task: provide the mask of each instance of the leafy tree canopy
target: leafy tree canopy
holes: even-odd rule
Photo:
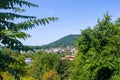
[[[119,17],[116,21],[112,22],[111,16],[110,16],[107,14],[105,14],[103,19],[98,19],[98,23],[94,27],[93,29],[89,28],[86,29],[81,31],[81,37],[79,39],[77,44],[78,52],[76,56],[78,58],[75,61],[74,66],[74,70],[73,68],[72,74],[71,76],[72,80],[118,80],[119,77],[117,76],[120,76],[120,42],[120,21]]]

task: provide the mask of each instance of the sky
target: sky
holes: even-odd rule
[[[33,37],[31,37],[25,40],[21,40],[24,45],[27,45],[38,46],[50,43],[59,39],[65,36],[72,34],[80,34],[80,30],[83,30],[88,27],[93,27],[96,25],[97,21],[98,18],[102,19],[104,14],[108,12],[112,17],[113,20],[118,19],[116,18],[120,17],[120,0],[29,0],[29,1],[38,5],[39,5],[39,8],[26,8],[27,11],[23,14],[27,15],[31,15],[35,16],[39,18],[50,17],[57,17],[61,20],[59,20],[55,22],[49,22],[51,23],[44,26],[35,26],[37,27],[27,31],[25,32],[28,33]]]

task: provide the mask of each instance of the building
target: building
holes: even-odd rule
[[[32,63],[32,58],[26,58],[25,61],[25,63]]]

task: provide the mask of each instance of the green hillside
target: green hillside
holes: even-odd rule
[[[62,47],[66,47],[70,45],[75,46],[77,38],[81,36],[78,34],[74,35],[69,35],[62,38],[58,40],[47,45],[45,45],[41,46],[42,49],[46,49],[47,47],[47,49],[51,48]]]

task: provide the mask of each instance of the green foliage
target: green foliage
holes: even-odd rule
[[[54,73],[57,73],[56,75],[58,79],[58,75],[59,76],[59,80],[65,80],[68,76],[69,74],[70,62],[66,60],[67,61],[63,61],[59,58],[61,58],[61,55],[59,54],[51,53],[47,54],[49,53],[39,52],[35,54],[34,53],[33,61],[32,65],[28,68],[27,75],[30,76],[34,77],[36,79],[40,79],[40,80],[44,78],[45,79],[47,79],[43,76],[47,76],[48,78],[53,74],[49,74],[49,73],[52,69],[53,73],[54,76]]]
[[[15,63],[11,65],[10,65],[16,72],[17,73],[21,76],[25,76],[26,74],[26,70],[27,72],[26,67],[27,66],[24,60],[25,60],[25,56],[23,55],[17,55],[17,57],[15,57],[15,58],[17,62],[18,63]]]
[[[34,55],[32,66],[30,68],[30,72],[29,70],[28,75],[31,75],[37,79],[41,79],[44,73],[49,70],[56,70],[59,64],[60,57],[58,55],[54,54],[46,54],[42,52],[38,52],[38,53]]]
[[[107,13],[102,20],[99,19],[97,24],[96,25],[93,29],[89,28],[85,29],[86,30],[81,31],[81,37],[79,39],[77,44],[78,52],[76,56],[77,57],[73,66],[75,68],[72,70],[71,79],[74,80],[118,80],[117,77],[120,76],[120,57],[120,39],[119,41],[120,33],[120,20],[118,19],[112,23],[111,18]]]
[[[70,67],[72,63],[72,61],[65,60],[61,60],[59,63],[57,71],[60,76],[60,80],[69,80],[70,74]]]
[[[42,77],[42,80],[59,80],[59,76],[58,76],[57,72],[56,72],[52,70],[49,71],[44,73]]]
[[[51,21],[55,21],[59,19],[58,18],[52,17],[38,19],[37,17],[33,16],[20,15],[15,12],[24,12],[25,10],[20,8],[24,7],[22,6],[33,7],[38,7],[38,5],[32,3],[27,1],[21,0],[23,1],[19,0],[1,0],[0,3],[0,9],[4,9],[3,10],[3,12],[0,12],[0,27],[1,25],[0,30],[0,40],[1,44],[5,44],[3,45],[10,47],[12,49],[24,50],[23,46],[22,48],[23,44],[17,39],[26,39],[30,37],[30,35],[22,31],[23,30],[25,31],[26,30],[34,28],[35,26],[48,24],[50,20]],[[26,19],[22,22],[15,23],[15,20],[20,18],[22,19]],[[7,11],[4,12],[4,10],[5,10]],[[9,11],[12,10],[14,11]]]
[[[26,76],[22,77],[22,80],[36,80],[36,79],[30,76]]]
[[[20,80],[19,76],[17,75],[15,70],[12,70],[14,69],[10,66],[9,65],[16,63],[18,62],[15,60],[16,59],[12,57],[5,53],[5,51],[3,50],[1,51],[0,49],[0,72],[4,71],[8,71],[10,73],[14,76],[15,76],[16,79]]]
[[[3,79],[0,79],[1,80],[14,80],[14,77],[10,74],[8,73],[10,72],[0,72],[0,75],[2,75]]]
[[[24,31],[26,31],[26,30],[34,28],[36,26],[41,25],[45,25],[49,23],[49,21],[54,21],[58,20],[58,18],[52,17],[38,19],[38,18],[34,16],[21,15],[18,13],[25,12],[25,9],[21,9],[24,7],[25,7],[25,6],[30,8],[31,7],[37,7],[39,6],[35,4],[24,0],[0,0],[0,11],[1,9],[0,14],[0,46],[1,44],[3,45],[14,50],[18,50],[19,51],[24,50],[26,51],[30,49],[23,46],[23,44],[17,39],[26,39],[30,37],[30,34],[25,33]],[[2,71],[7,71],[11,73],[11,74],[15,76],[16,79],[20,80],[21,79],[17,76],[16,72],[10,67],[11,62],[12,64],[16,61],[11,57],[9,57],[9,56],[5,54],[5,56],[0,50],[0,66],[1,64],[0,69]],[[24,21],[23,22],[19,22],[17,23],[14,21],[19,19],[24,19]],[[19,67],[20,69],[20,66]]]

